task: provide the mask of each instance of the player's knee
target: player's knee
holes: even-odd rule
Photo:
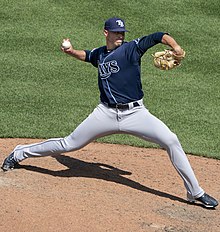
[[[179,140],[176,134],[172,132],[172,134],[171,132],[167,140],[166,146],[169,147],[179,145]]]
[[[84,146],[82,146],[74,140],[70,140],[66,138],[65,137],[62,141],[62,145],[65,151],[65,152],[69,152],[73,151],[78,150],[83,147]]]

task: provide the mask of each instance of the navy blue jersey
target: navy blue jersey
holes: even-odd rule
[[[98,68],[98,82],[100,93],[100,98],[101,102],[113,104],[117,103],[121,103],[123,104],[142,99],[144,94],[143,95],[141,80],[141,58],[146,51],[153,46],[161,42],[162,36],[165,34],[162,32],[158,32],[137,39],[130,42],[125,42],[120,46],[113,50],[108,52],[106,46],[96,48],[91,51],[85,49],[86,55],[86,62],[90,62],[94,66]]]

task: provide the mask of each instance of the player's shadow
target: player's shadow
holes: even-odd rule
[[[30,165],[21,165],[17,168],[20,168],[32,171],[59,177],[80,177],[100,179],[107,181],[113,182],[127,186],[141,191],[150,193],[158,196],[185,203],[189,203],[183,199],[176,196],[147,187],[137,182],[123,176],[128,176],[132,174],[131,172],[125,171],[109,165],[101,163],[95,163],[87,162],[67,156],[63,155],[59,155],[54,157],[58,162],[67,167],[67,169],[63,170],[56,171],[50,170],[43,168]]]

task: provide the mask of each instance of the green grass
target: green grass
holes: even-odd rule
[[[157,31],[168,31],[182,46],[186,51],[187,56],[180,68],[166,72],[155,69],[152,63],[151,53],[166,48],[162,45],[158,45],[145,54],[142,61],[142,74],[143,88],[145,92],[145,103],[149,110],[167,124],[178,136],[186,152],[220,159],[220,138],[219,134],[220,128],[220,76],[218,66],[218,58],[220,51],[219,35],[220,21],[218,0],[207,1],[203,0],[181,0],[137,1],[133,0],[127,1],[81,1],[77,0],[73,1],[50,0],[46,1],[21,0],[17,1],[0,1],[0,81],[0,137],[22,137],[39,138],[62,137],[68,135],[93,109],[99,101],[99,95],[97,85],[97,70],[90,65],[76,60],[64,54],[59,49],[62,38],[69,37],[76,48],[81,49],[90,49],[103,45],[105,41],[102,32],[103,24],[106,18],[117,16],[124,18],[130,31],[127,35],[127,41]],[[115,135],[100,139],[101,142],[122,143],[138,146],[153,147],[158,146],[127,135]]]

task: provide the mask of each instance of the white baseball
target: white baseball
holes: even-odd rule
[[[62,47],[65,49],[69,49],[71,46],[71,44],[69,40],[65,40],[64,42],[63,40]]]

